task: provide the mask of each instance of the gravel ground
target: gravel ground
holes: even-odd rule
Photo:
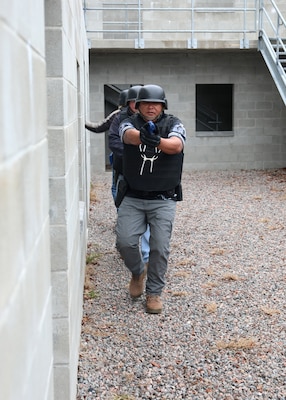
[[[111,173],[107,172],[101,176],[97,176],[93,183],[89,230],[89,239],[78,377],[78,400],[143,400],[192,399],[196,400],[267,399],[286,399],[286,300],[285,295],[286,273],[285,266],[286,169],[266,171],[241,171],[195,172],[183,174],[184,201],[178,203],[165,290],[163,295],[164,307],[162,315],[150,315],[145,312],[144,297],[132,302],[128,293],[129,273],[115,248],[115,234],[116,212],[111,195]]]

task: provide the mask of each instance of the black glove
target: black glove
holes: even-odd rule
[[[150,131],[149,123],[145,123],[140,129],[140,139],[142,143],[143,144],[150,147],[158,147],[160,143],[161,139],[160,135],[159,135],[157,126],[154,123],[155,127],[155,131],[151,132]]]

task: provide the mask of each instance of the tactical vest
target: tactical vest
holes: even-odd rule
[[[122,157],[120,157],[114,153],[113,156],[113,168],[116,172],[118,174],[123,174],[123,164]],[[119,116],[119,124],[124,120],[132,116],[133,114],[132,110],[128,107],[125,107],[120,111]]]
[[[174,189],[180,184],[182,171],[183,159],[183,153],[169,155],[156,148],[146,146],[142,144],[138,146],[124,144],[123,167],[123,174],[128,184],[131,191],[135,191],[163,193]],[[167,138],[175,121],[179,122],[178,118],[163,113],[160,119],[156,124],[158,128],[160,137]],[[139,114],[135,114],[129,120],[138,131],[146,122]]]
[[[124,107],[120,112],[119,116],[120,118],[120,123],[125,119],[130,117],[134,114],[130,108],[131,107]]]

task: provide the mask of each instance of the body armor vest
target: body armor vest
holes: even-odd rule
[[[131,191],[154,192],[159,193],[167,192],[174,189],[180,184],[183,161],[183,152],[176,154],[169,155],[156,148],[146,146],[142,144],[138,146],[124,144],[123,169],[123,174]],[[171,115],[167,115],[163,113],[159,120],[156,122],[161,138],[167,138],[174,123],[179,122],[179,119]],[[138,114],[134,114],[129,120],[138,131],[147,122]]]
[[[123,164],[122,157],[114,153],[113,154],[113,167],[117,174],[123,174]],[[133,114],[132,110],[127,106],[122,109],[119,114],[119,125],[124,120],[132,116]]]

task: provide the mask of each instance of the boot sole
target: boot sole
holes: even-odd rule
[[[147,308],[146,311],[147,313],[154,314],[161,314],[162,310],[163,309],[153,309]]]
[[[137,299],[143,295],[143,291],[141,294],[135,296],[130,294],[130,297],[133,299]]]

